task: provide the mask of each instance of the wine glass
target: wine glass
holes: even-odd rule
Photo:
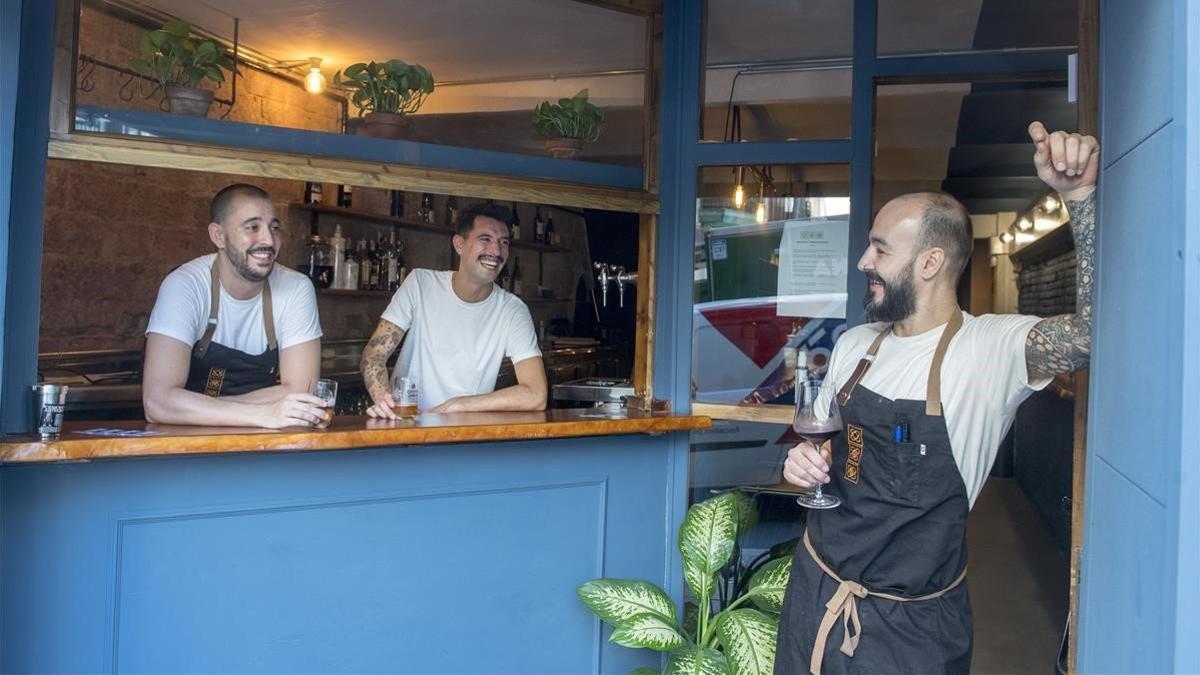
[[[806,379],[797,381],[795,411],[792,428],[798,435],[818,448],[843,430],[844,426],[832,387],[823,386],[825,381]],[[818,483],[811,493],[802,493],[797,499],[797,503],[808,508],[817,509],[827,509],[836,507],[842,503],[839,497],[823,493],[823,486]]]

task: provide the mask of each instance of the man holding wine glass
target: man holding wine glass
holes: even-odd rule
[[[956,288],[972,249],[972,229],[966,209],[951,196],[937,193],[908,194],[889,201],[877,214],[858,267],[869,279],[864,306],[871,323],[847,330],[834,347],[823,388],[797,387],[797,398],[811,397],[809,418],[803,418],[804,404],[798,399],[797,426],[838,415],[846,430],[826,444],[803,442],[789,450],[782,476],[795,486],[828,489],[809,514],[802,549],[797,550],[781,618],[775,673],[966,673],[970,670],[973,629],[966,583],[966,519],[1021,402],[1056,376],[1088,364],[1095,269],[1095,191],[1099,146],[1092,136],[1047,131],[1039,121],[1029,126],[1038,176],[1060,196],[1070,214],[1077,255],[1076,313],[1046,318],[1016,315],[970,316],[957,305]]]

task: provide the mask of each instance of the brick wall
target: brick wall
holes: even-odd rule
[[[1049,316],[1074,312],[1076,303],[1075,286],[1076,265],[1075,252],[1072,250],[1033,264],[1024,265],[1017,275],[1018,289],[1018,313],[1041,316]]]

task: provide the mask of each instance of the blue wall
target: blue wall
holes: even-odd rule
[[[0,524],[5,535],[0,582],[5,645],[0,672],[204,672],[625,673],[634,667],[659,665],[658,654],[608,644],[608,632],[576,599],[575,586],[596,577],[641,578],[666,586],[674,572],[675,507],[684,497],[673,478],[683,464],[670,435],[376,449],[311,453],[233,455],[6,466],[0,469]]]
[[[1101,6],[1101,79],[1102,161],[1096,321],[1090,396],[1089,453],[1081,595],[1079,671],[1084,672],[1195,672],[1197,668],[1197,562],[1197,442],[1193,429],[1197,409],[1197,305],[1200,301],[1197,230],[1198,157],[1195,126],[1199,125],[1197,4],[1156,0],[1135,3],[1107,0]]]

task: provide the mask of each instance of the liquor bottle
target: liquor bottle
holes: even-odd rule
[[[362,290],[369,288],[368,284],[371,270],[371,262],[368,253],[366,239],[363,238],[358,241],[357,249],[359,265],[359,272],[357,289]]]
[[[541,243],[544,241],[545,231],[545,225],[540,213],[540,207],[535,210],[534,233],[534,243]]]
[[[323,184],[319,182],[305,182],[305,188],[304,203],[309,204],[320,204],[322,201]]]
[[[404,218],[404,192],[399,190],[391,190],[391,203],[389,211],[389,215],[394,218]]]
[[[421,200],[420,217],[424,222],[432,224],[435,220],[434,201],[432,194],[423,192]]]
[[[518,296],[522,296],[523,288],[522,274],[519,262],[519,257],[515,259],[512,276],[512,293]]]
[[[554,221],[551,213],[548,217],[545,229],[545,243],[549,245],[555,245],[557,235],[555,231]]]
[[[391,291],[398,288],[400,281],[399,254],[396,244],[396,232],[394,228],[390,233],[388,242],[386,243],[384,251],[384,266],[385,272],[383,282],[383,289]]]
[[[453,195],[448,197],[446,204],[446,224],[452,227],[456,227],[457,225],[459,211],[456,199]]]
[[[370,262],[366,287],[369,290],[379,290],[381,262],[377,242],[373,240],[368,240],[368,260]]]
[[[344,285],[341,287],[346,290],[355,290],[359,288],[360,268],[360,263],[358,254],[355,248],[348,246],[346,251]]]
[[[353,204],[352,186],[347,184],[345,185],[339,185],[337,197],[337,206],[345,208],[351,208]]]
[[[518,211],[514,202],[512,205],[512,220],[510,230],[511,240],[516,241],[521,239],[521,225]]]

